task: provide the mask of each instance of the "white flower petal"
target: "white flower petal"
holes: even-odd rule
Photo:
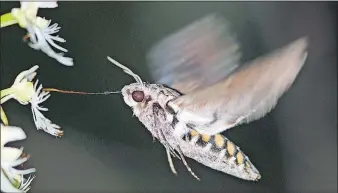
[[[43,87],[42,88],[42,84],[40,84],[40,85],[36,91],[37,97],[38,98],[40,99],[40,97],[39,97]]]
[[[51,37],[52,36],[46,35],[45,38],[47,42],[55,48],[61,50],[59,51],[68,52],[68,50],[54,43],[54,42]]]
[[[34,31],[34,33],[36,37],[36,42],[33,42],[31,43],[36,45],[34,47],[43,51],[43,47],[47,45],[47,43],[44,37],[41,33],[40,29],[38,27],[34,26],[32,28]]]
[[[20,170],[13,168],[13,172],[15,172],[17,174],[21,175],[25,175],[30,174],[36,172],[36,170],[37,169],[33,168],[28,169]]]
[[[1,160],[7,162],[11,162],[16,160],[22,155],[23,149],[24,148],[17,149],[19,148],[7,147],[3,147],[1,151],[1,158],[2,156]]]
[[[29,159],[26,157],[22,157],[24,158],[20,158],[16,160],[9,163],[8,166],[13,167],[19,166],[20,165],[27,161]],[[17,169],[12,168],[15,170]]]
[[[43,2],[35,2],[37,3],[39,8],[54,8],[58,7],[58,5],[56,1],[47,1]]]
[[[20,2],[21,6],[21,11],[24,13],[26,20],[34,20],[34,17],[35,19],[38,11],[38,7],[36,3],[37,2]]]
[[[52,20],[46,20],[45,18],[37,17],[36,18],[34,22],[34,25],[38,27],[39,28],[44,29],[48,27],[51,21]]]
[[[26,138],[26,135],[22,129],[18,127],[12,126],[5,126],[1,124],[1,147],[2,147],[7,143],[13,141],[22,140]]]
[[[30,81],[35,77],[36,73],[35,71],[40,67],[37,65],[34,66],[28,70],[26,70],[20,73],[16,78],[13,85],[15,84],[19,84],[21,82],[25,79],[28,79],[26,80]]]
[[[43,130],[48,133],[55,136],[60,136],[62,133],[62,131],[58,129],[61,127],[55,124],[54,124],[39,111],[48,111],[48,108],[46,108],[39,105],[50,97],[50,96],[49,92],[42,91],[42,85],[36,86],[38,85],[38,81],[37,80],[33,88],[37,89],[34,96],[32,98],[30,102],[31,104],[31,108],[33,116],[33,119],[37,129],[39,130]]]
[[[27,28],[26,28],[30,36],[29,37],[29,38],[31,42],[30,44],[38,44],[38,41],[36,36],[35,29],[34,27],[28,25]],[[37,49],[39,48],[35,48],[33,49]]]
[[[57,56],[53,58],[57,59],[56,60],[62,64],[66,65],[67,66],[73,66],[74,64],[73,59],[69,57]]]
[[[54,43],[52,39],[50,34],[54,32],[52,31],[59,28],[55,27],[57,25],[52,25],[52,29],[47,28],[47,30],[43,29],[43,30],[40,29],[35,26],[32,26],[33,32],[36,37],[37,42],[32,42],[28,44],[31,48],[38,50],[40,50],[47,54],[48,56],[53,58],[57,60],[59,62],[67,66],[72,66],[73,64],[73,59],[68,57],[64,57],[61,53],[56,53],[49,45],[49,44],[55,48],[60,50],[64,52],[67,52],[68,50]],[[61,40],[59,36],[55,39]]]
[[[25,9],[29,8],[33,6],[39,8],[56,8],[58,5],[56,1],[48,1],[44,2],[32,1],[22,1],[20,2],[21,6],[21,9]]]
[[[48,24],[49,27],[47,27],[43,29],[44,33],[49,35],[57,33],[61,28],[57,23],[53,23],[55,24],[49,26]],[[51,20],[49,20],[49,25],[51,22]]]
[[[1,124],[1,145],[2,143],[1,150],[1,192],[25,192],[29,190],[29,186],[32,180],[32,178],[25,179],[23,175],[29,174],[35,172],[35,168],[21,170],[13,168],[14,167],[23,164],[28,159],[27,157],[21,158],[20,157],[24,148],[19,149],[10,147],[4,147],[5,144],[11,141],[20,140],[27,138],[25,134],[21,128],[12,126],[5,126]]]
[[[28,1],[20,1],[21,10],[22,9],[26,9],[30,7],[31,5],[32,7],[32,2]]]
[[[34,89],[37,90],[37,86],[39,81],[38,78],[34,84]]]
[[[37,117],[34,109],[33,106],[31,107],[33,118],[33,120],[37,128],[38,130],[39,128],[37,125]]]
[[[28,75],[27,74],[27,79],[28,81],[32,81],[37,74],[38,73],[34,72],[32,73]]]
[[[67,41],[59,36],[52,35],[56,33],[61,29],[57,23],[50,25],[52,20],[46,20],[45,18],[37,17],[37,12],[39,8],[54,8],[58,6],[57,1],[46,2],[42,2],[34,1],[32,2],[21,2],[21,7],[20,11],[22,19],[21,26],[26,28],[30,36],[29,37],[30,41],[28,44],[30,47],[36,50],[40,50],[49,56],[55,59],[59,62],[67,66],[73,66],[73,59],[69,57],[65,57],[61,54],[54,51],[52,47],[59,50],[63,52],[68,52],[68,50],[57,44],[53,41],[55,41],[63,43]]]
[[[40,98],[41,103],[47,100],[51,95],[50,96],[49,92],[42,92],[39,98]]]
[[[48,108],[40,107],[41,106],[37,107],[36,106],[37,110],[46,112],[47,110],[48,112]]]
[[[55,41],[62,42],[60,43],[65,43],[66,41],[66,40],[58,36],[53,36],[47,35],[48,37],[49,38]],[[66,50],[65,52],[67,52]]]
[[[35,50],[40,50],[40,45],[32,43],[28,43],[28,46]]]
[[[31,182],[33,181],[36,176],[34,175],[30,175],[28,179],[27,178],[26,182],[23,182],[20,187],[20,189],[21,189],[25,192],[29,191]]]

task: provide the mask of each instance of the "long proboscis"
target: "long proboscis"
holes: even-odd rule
[[[114,91],[96,92],[90,92],[72,91],[64,90],[53,88],[43,88],[43,91],[48,92],[56,92],[68,94],[72,94],[87,95],[102,95],[117,94],[122,92],[120,91]],[[107,55],[107,59],[114,64],[122,69],[123,69],[124,72],[132,76],[138,83],[143,84],[143,82],[141,78],[131,70],[125,66],[118,62],[112,58],[108,56]]]
[[[102,95],[117,94],[122,92],[120,91],[113,91],[97,92],[88,92],[72,91],[63,90],[52,88],[43,88],[43,91],[50,92],[56,92],[70,94],[88,95]]]
[[[107,59],[114,64],[122,69],[123,69],[124,72],[130,75],[139,83],[143,85],[143,82],[141,78],[136,74],[128,68],[115,60],[112,58],[108,56],[107,55]]]

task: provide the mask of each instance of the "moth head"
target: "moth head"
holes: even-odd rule
[[[176,96],[177,93],[170,89],[166,88],[162,85],[152,84],[148,84],[142,81],[140,77],[125,66],[119,63],[113,59],[109,57],[106,58],[110,61],[117,66],[123,69],[124,72],[130,75],[134,78],[136,82],[128,85],[124,86],[121,92],[123,96],[124,102],[129,106],[133,108],[135,115],[138,115],[141,111],[145,110],[152,101],[156,101],[162,104],[166,104],[166,102]]]
[[[146,87],[145,88],[145,84],[139,76],[130,70],[130,69],[108,56],[107,59],[114,64],[122,69],[123,69],[124,72],[132,76],[136,81],[136,83],[133,83],[126,86],[121,90],[125,103],[131,107],[133,107],[139,103],[143,102],[145,98],[145,93],[144,91]]]
[[[124,86],[121,92],[122,92],[123,98],[126,104],[131,107],[134,107],[144,102],[145,102],[146,98],[149,97],[143,84],[137,83],[132,83],[132,84]]]
[[[123,96],[124,102],[133,109],[134,115],[138,116],[142,112],[149,110],[148,107],[151,107],[153,97],[155,97],[150,88],[147,87],[150,85],[143,83],[144,84],[137,83],[133,83],[128,85],[127,85],[123,88],[121,92]]]

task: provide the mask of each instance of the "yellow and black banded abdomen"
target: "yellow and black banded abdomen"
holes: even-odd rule
[[[222,161],[227,162],[230,160],[236,161],[235,162],[238,167],[242,166],[244,170],[250,171],[248,170],[250,170],[254,172],[255,173],[259,173],[255,167],[251,162],[247,156],[239,149],[239,147],[229,140],[224,136],[220,134],[212,135],[213,136],[198,133],[196,130],[190,129],[189,133],[186,136],[186,140],[191,143],[194,142],[194,144],[203,148],[210,147],[210,151],[211,151],[216,154],[221,154],[221,152],[225,152],[224,157],[222,157]]]

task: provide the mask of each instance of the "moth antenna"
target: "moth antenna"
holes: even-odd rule
[[[173,161],[171,155],[170,150],[166,149],[167,156],[170,168],[172,172],[176,175],[177,175],[177,173],[175,169]]]
[[[143,84],[143,82],[141,78],[136,74],[130,70],[130,69],[125,66],[121,64],[115,60],[108,56],[107,55],[107,59],[114,64],[122,69],[123,69],[124,72],[134,77],[134,78],[138,83]]]

